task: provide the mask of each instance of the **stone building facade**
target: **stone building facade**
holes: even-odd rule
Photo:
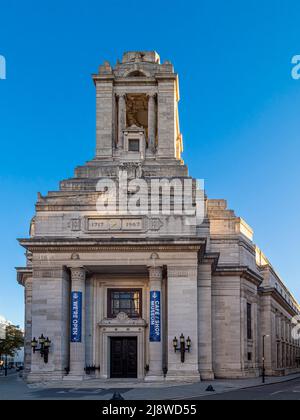
[[[190,177],[181,157],[183,147],[178,114],[179,90],[178,78],[170,61],[161,63],[157,52],[127,52],[114,68],[106,61],[93,77],[96,90],[97,105],[95,158],[75,170],[74,178],[61,181],[59,191],[51,191],[45,196],[39,194],[29,238],[18,240],[26,250],[27,267],[17,268],[17,277],[25,292],[25,374],[28,382],[59,380],[82,380],[92,377],[108,380],[112,378],[134,378],[147,381],[196,381],[200,379],[253,377],[261,375],[263,352],[267,375],[281,375],[299,371],[300,342],[292,336],[293,318],[299,314],[299,306],[262,252],[253,244],[253,232],[243,219],[237,217],[224,200],[209,200],[198,188],[195,180]],[[141,184],[149,186],[154,181],[186,181],[191,188],[187,195],[195,210],[198,196],[202,197],[202,216],[200,221],[191,214],[180,214],[174,210],[179,201],[172,183],[169,191],[170,213],[161,211],[166,190],[159,188],[157,201],[158,211],[140,214],[131,214],[121,208],[126,200],[132,197]],[[42,334],[51,340],[48,363],[31,350],[31,341]],[[175,337],[179,340],[181,334],[192,343],[183,358],[179,351],[174,351]],[[103,186],[102,180],[109,180],[121,189],[115,201]],[[132,185],[122,189],[120,174],[125,174]],[[115,212],[109,208],[110,200],[116,205]],[[147,198],[148,193],[140,196],[140,202]]]

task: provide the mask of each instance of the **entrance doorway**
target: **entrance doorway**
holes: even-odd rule
[[[111,378],[137,378],[137,337],[111,337],[110,341],[111,345],[110,353],[111,357],[110,361],[111,371]]]

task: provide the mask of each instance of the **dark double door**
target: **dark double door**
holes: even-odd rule
[[[113,337],[109,340],[111,341],[111,347],[110,351],[111,355],[111,378],[137,378],[137,337]]]

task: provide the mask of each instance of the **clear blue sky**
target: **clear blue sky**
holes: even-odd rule
[[[21,325],[23,321],[23,289],[16,284],[14,267],[24,265],[23,252],[15,238],[28,236],[29,221],[33,215],[37,193],[57,189],[59,180],[72,176],[74,167],[92,158],[95,146],[95,92],[90,76],[105,59],[114,64],[125,50],[157,50],[163,59],[171,60],[180,76],[181,101],[180,106],[181,126],[185,143],[184,157],[192,175],[206,180],[207,193],[212,198],[226,198],[231,206],[255,228],[255,241],[265,252],[296,296],[300,299],[299,272],[299,245],[300,231],[298,218],[300,213],[299,183],[300,125],[300,82],[291,78],[291,57],[300,53],[300,0],[244,0],[156,1],[149,2],[117,0],[113,2],[56,0],[38,1],[0,0],[0,53],[7,59],[7,81],[0,80],[1,198],[1,237],[0,314]]]

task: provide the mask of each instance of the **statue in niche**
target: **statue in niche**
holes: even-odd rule
[[[127,120],[126,122],[128,128],[134,126],[146,129],[145,130],[145,135],[148,140],[148,100],[146,94],[130,94],[132,95],[127,95],[126,100],[126,115]]]
[[[137,110],[135,110],[133,104],[131,103],[129,103],[127,109],[127,126],[130,127],[134,125],[138,127],[142,127],[142,126],[138,120],[137,114]]]

